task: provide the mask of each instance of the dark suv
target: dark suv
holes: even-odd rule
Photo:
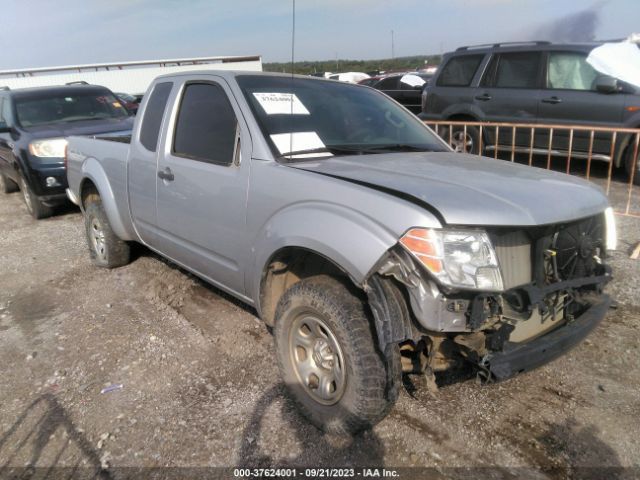
[[[431,82],[423,89],[421,119],[426,120],[444,120],[555,124],[639,128],[640,124],[640,89],[596,71],[586,60],[589,53],[602,43],[578,44],[554,44],[547,42],[484,45],[475,47],[462,47],[444,56],[442,65]],[[631,173],[633,152],[630,135],[618,135],[616,153],[613,161],[615,166],[624,166]],[[479,129],[467,127],[467,137],[463,138],[463,131],[459,127],[453,129],[452,142],[454,147],[464,145],[467,151],[478,152]],[[596,133],[593,145],[593,159],[610,161],[611,133]],[[590,132],[575,131],[571,156],[586,159],[589,150]],[[552,139],[552,155],[566,156],[569,146],[569,130],[557,130]],[[529,151],[531,140],[529,129],[516,130],[516,151]],[[549,130],[536,130],[534,141],[534,153],[539,149],[546,154],[549,144]],[[500,129],[497,148],[510,150],[513,142],[511,128]],[[483,143],[487,150],[495,150],[495,129],[484,129]],[[640,184],[640,175],[635,174],[635,182]]]
[[[104,87],[89,85],[68,85],[10,90],[5,87],[0,90],[0,191],[5,194],[21,189],[29,213],[37,220],[51,215],[54,206],[65,201],[67,184],[64,156],[67,137],[71,135],[90,135],[131,131],[133,123],[132,117],[110,90]]]

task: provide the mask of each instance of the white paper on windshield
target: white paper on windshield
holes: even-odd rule
[[[317,134],[316,132],[296,132],[292,133],[274,134],[270,136],[276,147],[281,154],[286,155],[290,152],[318,149],[323,149],[325,145]],[[331,153],[327,152],[319,152],[321,153],[300,154],[292,155],[299,158],[315,156],[331,156]]]
[[[627,42],[620,42],[616,43],[606,43],[592,50],[587,58],[587,62],[597,71],[616,78],[636,86],[640,87],[640,50],[635,43]]]
[[[286,114],[309,115],[309,112],[304,105],[295,94],[287,93],[274,93],[254,92],[253,94],[264,110],[268,115],[279,114]]]
[[[425,80],[418,76],[413,74],[407,74],[400,78],[401,82],[410,86],[415,87],[422,86],[426,83]]]

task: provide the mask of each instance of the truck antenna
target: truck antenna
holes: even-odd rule
[[[292,25],[291,48],[291,96],[290,101],[291,113],[290,117],[291,126],[293,127],[293,121],[294,99],[294,63],[295,41],[295,0],[292,0]],[[293,152],[293,129],[291,127],[290,138],[290,145],[289,152]]]

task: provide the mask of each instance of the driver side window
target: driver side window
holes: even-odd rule
[[[550,52],[549,56],[547,72],[547,88],[589,91],[595,91],[595,81],[599,74],[586,60],[586,55],[575,52]]]

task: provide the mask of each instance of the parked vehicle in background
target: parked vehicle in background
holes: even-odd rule
[[[356,83],[369,77],[366,73],[358,72],[346,72],[342,73],[334,73],[325,78],[332,80],[336,80],[349,83]]]
[[[21,189],[28,212],[37,220],[51,215],[53,207],[65,201],[67,183],[64,156],[68,135],[90,135],[114,132],[130,131],[133,123],[129,114],[113,94],[106,87],[87,85],[69,85],[65,86],[32,88],[12,90],[0,90],[0,190],[5,194]]]
[[[620,127],[640,128],[640,88],[634,86],[596,71],[587,61],[588,53],[603,43],[575,44],[555,44],[547,42],[509,43],[460,48],[444,56],[442,66],[423,93],[421,118],[425,120],[448,120]],[[595,134],[593,145],[594,159],[614,162],[615,167],[625,167],[630,175],[633,162],[633,150],[630,146],[631,135],[618,135],[615,158],[610,159],[611,134]],[[479,131],[477,127],[468,127],[466,139],[462,128],[456,127],[453,132],[452,144],[458,150],[477,152],[479,144]],[[585,158],[589,155],[590,136],[588,132],[575,131],[572,148],[572,158]],[[560,130],[553,136],[552,155],[566,156],[569,149],[569,134],[567,130]],[[515,137],[516,151],[529,151],[531,140],[529,130],[521,129]],[[533,146],[546,152],[549,146],[549,130],[537,129]],[[513,133],[508,129],[502,129],[498,139],[499,149],[511,149]],[[485,129],[483,144],[487,150],[495,150],[496,139],[492,129]],[[635,181],[640,183],[640,174],[635,174]]]
[[[135,115],[139,107],[140,100],[134,96],[126,93],[117,92],[113,94],[120,100],[123,105],[131,114]]]
[[[613,217],[601,190],[584,180],[557,173],[455,153],[414,115],[375,89],[291,75],[194,72],[184,75],[159,77],[145,96],[131,136],[115,138],[69,138],[68,169],[70,195],[82,208],[91,258],[97,266],[113,268],[130,262],[130,241],[138,241],[255,308],[266,324],[273,327],[277,359],[284,382],[305,415],[317,426],[333,433],[353,433],[372,426],[388,413],[399,393],[401,369],[433,374],[470,361],[487,380],[501,380],[536,367],[564,353],[583,338],[603,319],[610,302],[601,289],[611,276],[604,262],[607,247],[613,247]],[[399,344],[409,363],[401,361]]]
[[[381,91],[400,103],[414,113],[418,115],[421,111],[421,100],[423,88],[427,85],[433,76],[433,74],[420,73],[416,72],[403,72],[384,75],[363,80],[357,83],[361,85],[366,85]]]

